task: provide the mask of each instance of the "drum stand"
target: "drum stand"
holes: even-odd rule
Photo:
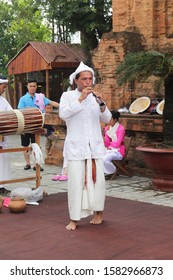
[[[0,181],[0,185],[3,184],[8,184],[12,183],[23,182],[32,180],[36,180],[36,188],[40,186],[41,179],[40,172],[40,165],[36,164],[36,175],[33,177],[28,177],[15,179],[9,180]],[[32,149],[32,147],[21,147],[19,148],[10,148],[0,149],[0,153],[7,153],[16,152],[31,151]],[[40,147],[40,135],[39,133],[35,133],[35,141]]]

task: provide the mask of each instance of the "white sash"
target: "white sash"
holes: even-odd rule
[[[112,140],[113,141],[117,141],[116,131],[118,128],[119,124],[118,120],[113,127],[111,125],[108,131],[106,131],[106,133]]]

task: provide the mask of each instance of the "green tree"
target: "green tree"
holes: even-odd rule
[[[51,35],[50,31],[43,22],[43,18],[42,16],[36,0],[11,0],[12,6],[11,4],[11,8],[14,12],[13,13],[13,18],[9,30],[16,40],[16,46],[17,50],[18,50],[29,41],[50,41],[50,35]]]
[[[82,45],[88,52],[96,48],[101,37],[104,32],[109,32],[112,27],[112,13],[111,9],[112,5],[112,1],[110,0],[61,0],[37,0],[37,1],[43,9],[43,12],[47,18],[47,20],[52,26],[52,40],[70,42],[70,36],[79,30],[81,33],[81,39]]]
[[[112,15],[111,10],[112,0],[29,0],[12,0],[8,2],[5,0],[0,0],[1,9],[0,10],[0,18],[1,22],[0,31],[0,72],[3,73],[6,63],[29,41],[46,41],[71,43],[71,35],[80,30],[81,36],[82,46],[86,51],[90,61],[90,51],[96,48],[101,37],[104,32],[109,32],[112,27]]]
[[[9,31],[12,15],[10,5],[1,0],[0,3],[1,8],[0,11],[0,23],[1,21],[0,28],[0,73],[5,74],[7,74],[7,70],[5,67],[5,66],[9,59],[9,57],[11,57],[16,54],[15,41],[13,37]]]
[[[0,72],[6,75],[7,71],[5,67],[8,61],[29,41],[50,41],[51,36],[51,32],[47,26],[43,22],[43,18],[40,11],[36,0],[12,0],[9,2],[2,0],[0,0],[1,9],[0,10],[0,19],[1,23],[0,28]]]
[[[42,14],[45,20],[45,24],[48,26],[51,31],[51,41],[54,42],[59,42],[70,43],[71,39],[71,35],[69,25],[70,27],[70,23],[65,20],[65,18],[64,11],[66,14],[67,10],[64,7],[64,1],[58,0],[37,0],[37,4],[38,4],[42,12]]]

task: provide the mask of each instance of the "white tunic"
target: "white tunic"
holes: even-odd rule
[[[67,130],[67,134],[64,145],[64,157],[70,160],[80,160],[92,158],[97,159],[103,157],[105,153],[105,149],[102,135],[101,130],[100,121],[107,123],[111,120],[111,114],[107,107],[103,113],[101,113],[99,106],[92,94],[93,93],[89,94],[87,98],[80,103],[78,100],[81,94],[76,88],[76,90],[70,91],[63,93],[60,102],[59,113],[60,117],[66,122]]]
[[[81,93],[76,89],[76,90],[63,93],[60,101],[59,116],[66,122],[67,128],[67,134],[64,146],[64,156],[68,161],[68,203],[70,218],[72,220],[78,221],[83,218],[93,214],[93,211],[103,211],[105,199],[105,181],[103,167],[103,162],[102,160],[105,153],[105,149],[101,129],[100,121],[107,123],[111,120],[111,112],[106,108],[102,114],[98,104],[92,94],[89,94],[87,98],[80,103],[78,99]],[[96,183],[94,184],[92,180],[92,168],[91,159],[95,159],[96,167]]]
[[[9,154],[7,153],[4,153],[0,154],[0,180],[8,180],[10,177],[10,169]],[[0,111],[4,111],[13,110],[11,106],[8,102],[4,97],[0,95]],[[4,136],[4,139],[1,143],[0,141],[0,146],[4,148],[6,148],[8,145],[8,136]],[[0,188],[4,186],[0,185]]]

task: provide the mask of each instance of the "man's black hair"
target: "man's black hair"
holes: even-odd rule
[[[29,79],[28,81],[27,79],[27,84],[30,83],[34,82],[37,83],[37,80],[35,79]]]

